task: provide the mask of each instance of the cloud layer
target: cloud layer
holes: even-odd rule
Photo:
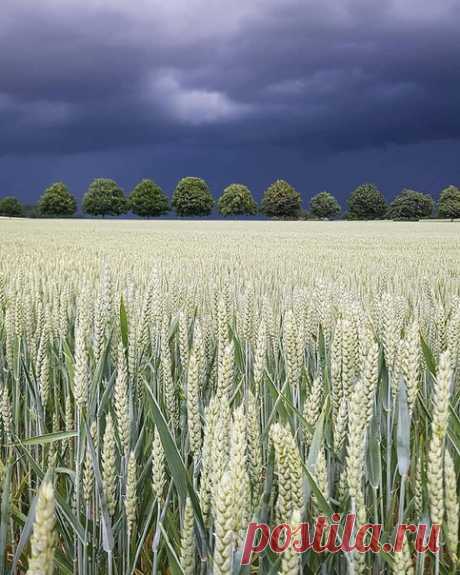
[[[460,138],[460,36],[456,22],[460,21],[460,2],[452,0],[429,4],[424,0],[326,0],[322,2],[299,0],[234,0],[228,4],[215,0],[137,0],[129,3],[124,0],[3,0],[0,28],[0,157],[44,154],[57,155],[140,148],[200,146],[223,150],[284,148],[302,154],[332,154],[398,145],[413,145]]]

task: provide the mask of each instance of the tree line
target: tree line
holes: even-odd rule
[[[82,211],[90,216],[118,216],[131,212],[140,217],[158,217],[172,210],[180,217],[209,216],[217,203],[217,209],[222,216],[253,216],[259,213],[271,218],[286,219],[338,219],[343,210],[332,193],[323,190],[310,199],[308,213],[302,210],[301,195],[286,180],[277,180],[266,189],[259,207],[249,188],[242,184],[232,184],[226,187],[216,203],[205,180],[197,177],[185,177],[178,182],[170,204],[168,198],[160,186],[150,179],[141,180],[127,197],[114,180],[103,178],[93,179],[82,201]],[[430,195],[404,188],[387,206],[382,193],[374,183],[364,183],[356,188],[348,197],[345,218],[363,220],[389,219],[398,220],[416,220],[434,216],[451,219],[460,218],[460,188],[451,185],[442,190],[437,206]],[[63,182],[57,182],[48,187],[42,195],[36,207],[27,210],[16,198],[10,196],[0,199],[0,215],[11,217],[29,216],[36,217],[71,217],[77,212],[77,201]]]

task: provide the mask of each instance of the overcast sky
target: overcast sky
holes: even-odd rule
[[[314,194],[326,188],[343,201],[354,187],[365,180],[375,181],[389,199],[405,186],[438,195],[441,187],[460,181],[460,0],[230,0],[0,0],[0,195],[12,194],[30,202],[38,198],[46,184],[63,179],[80,198],[93,177],[114,177],[127,192],[142,177],[154,178],[170,196],[179,177],[195,175],[207,178],[215,197],[231,182],[247,183],[258,198],[273,179],[285,178],[296,187],[306,201]]]

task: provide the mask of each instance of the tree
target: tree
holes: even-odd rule
[[[232,184],[225,188],[223,193],[218,201],[218,207],[219,211],[223,216],[242,215],[255,215],[257,212],[257,205],[249,189],[245,185],[239,184]]]
[[[455,186],[451,185],[441,191],[439,205],[439,217],[444,218],[448,218],[452,219],[456,218],[460,218],[460,189]]]
[[[115,181],[111,179],[100,178],[96,178],[90,185],[83,199],[83,208],[86,213],[96,216],[99,215],[112,215],[117,216],[126,213],[128,209],[128,203],[121,188],[119,188]]]
[[[213,199],[207,184],[203,179],[196,177],[186,177],[181,179],[178,183],[172,199],[172,205],[176,211],[177,215],[181,217],[194,216],[206,216],[211,213],[214,203]]]
[[[352,193],[348,199],[349,219],[356,219],[369,220],[380,219],[384,217],[386,210],[386,205],[383,195],[374,183],[364,183],[356,188]]]
[[[310,202],[310,213],[319,218],[332,218],[338,214],[339,214],[341,210],[340,206],[334,196],[328,192],[324,191],[319,193],[312,198]]]
[[[391,219],[408,220],[417,220],[423,218],[431,217],[433,211],[434,205],[433,199],[429,195],[409,189],[403,189],[400,193],[391,203],[387,212],[387,217]]]
[[[10,196],[6,196],[0,200],[0,216],[13,217],[21,217],[23,214],[23,208],[21,203],[14,197]]]
[[[289,183],[284,180],[277,180],[266,189],[261,204],[261,212],[268,217],[291,218],[298,217],[301,211],[301,199],[300,195]]]
[[[136,185],[129,196],[129,206],[134,214],[144,217],[152,217],[159,216],[164,213],[168,212],[169,208],[168,198],[157,184],[151,180],[147,179],[144,179]]]
[[[38,206],[40,215],[47,216],[71,216],[75,213],[77,206],[75,198],[69,191],[66,185],[62,182],[57,182],[48,187],[40,198]]]

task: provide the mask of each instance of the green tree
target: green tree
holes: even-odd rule
[[[431,217],[433,211],[434,205],[433,199],[429,195],[409,189],[403,189],[400,193],[391,203],[387,212],[387,217],[391,219],[408,220],[417,220],[423,218]]]
[[[341,210],[340,206],[334,196],[330,192],[324,191],[319,193],[312,198],[310,202],[310,213],[319,218],[332,218],[338,214],[339,214]]]
[[[56,182],[47,188],[41,197],[39,201],[38,207],[40,215],[53,217],[60,216],[71,216],[75,213],[77,206],[75,198],[69,191],[66,185],[62,182]]]
[[[460,190],[457,186],[450,185],[442,191],[440,195],[439,206],[439,217],[444,218],[448,218],[452,219],[456,218],[460,218]]]
[[[182,217],[195,216],[206,216],[211,213],[214,203],[213,199],[207,184],[203,179],[196,177],[186,177],[181,179],[178,183],[172,199],[172,205],[178,216]]]
[[[155,217],[160,215],[169,211],[169,205],[167,196],[163,192],[161,188],[154,182],[148,179],[144,179],[136,185],[129,196],[129,206],[133,213],[143,217]]]
[[[364,183],[356,188],[349,197],[348,202],[349,213],[348,215],[349,219],[354,219],[369,220],[380,219],[384,217],[386,210],[386,205],[383,195],[374,183]]]
[[[301,196],[289,183],[284,180],[277,180],[266,189],[261,204],[261,212],[268,217],[287,218],[294,218],[299,217],[301,210]]]
[[[121,188],[120,188],[113,179],[97,178],[90,184],[88,190],[84,196],[82,205],[85,212],[93,216],[102,215],[112,215],[116,216],[124,214],[128,211],[128,203]]]
[[[257,212],[257,205],[249,189],[245,185],[239,184],[232,184],[225,188],[221,196],[218,201],[218,207],[219,211],[223,216],[242,215],[255,215]]]
[[[15,197],[9,196],[0,199],[0,216],[13,217],[21,217],[23,214],[23,208],[21,203]]]

